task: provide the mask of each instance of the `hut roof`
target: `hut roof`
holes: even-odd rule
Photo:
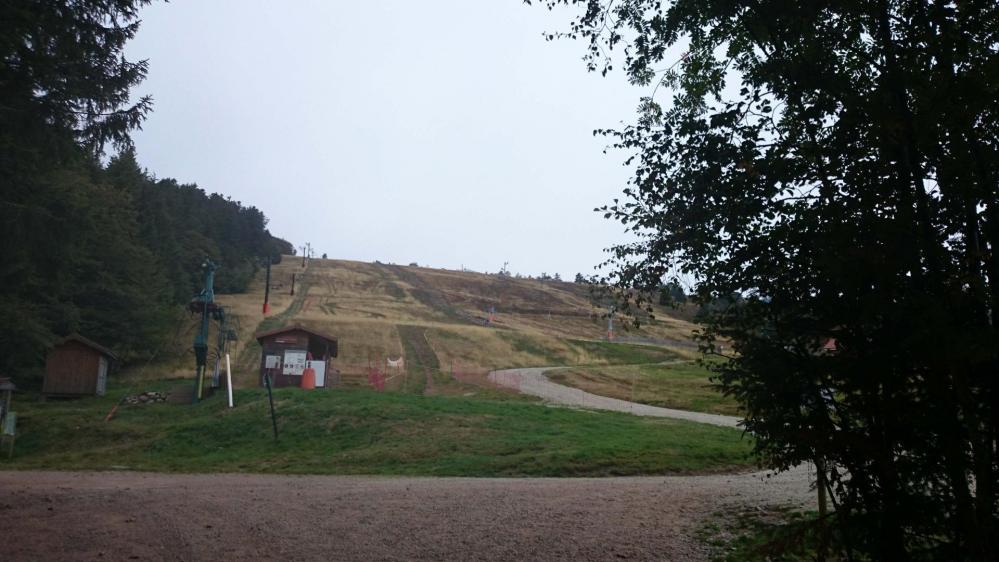
[[[337,341],[336,337],[305,327],[299,324],[294,324],[296,325],[287,326],[267,331],[256,333],[254,336],[258,342],[267,337],[283,333],[294,331],[303,331],[320,338],[333,342]]]
[[[0,378],[0,391],[16,391],[16,386],[11,382],[10,378]]]
[[[118,360],[116,354],[109,349],[93,341],[78,334],[71,334],[59,342],[57,346],[71,341],[75,341],[93,349],[99,352],[113,360]]]

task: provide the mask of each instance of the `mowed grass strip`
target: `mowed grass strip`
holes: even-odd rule
[[[114,396],[63,402],[16,401],[19,435],[13,460],[0,459],[0,467],[19,469],[93,470],[120,469],[177,472],[251,472],[270,473],[470,476],[580,476],[645,475],[707,472],[749,467],[751,442],[740,431],[681,421],[638,417],[625,414],[573,410],[519,402],[443,396],[426,396],[355,389],[305,392],[298,389],[281,389],[274,392],[281,439],[273,440],[266,392],[257,388],[236,391],[236,408],[229,410],[220,396],[193,406],[166,404],[122,406],[110,423],[103,419],[116,400]]]
[[[551,371],[546,375],[554,382],[577,388],[594,394],[651,405],[691,411],[740,416],[738,405],[733,399],[726,397],[713,387],[710,379],[712,372],[694,362],[685,363],[574,368],[570,370]]]
[[[673,350],[658,346],[586,340],[570,340],[571,344],[586,351],[591,357],[602,363],[611,364],[634,364],[658,362],[677,359],[679,355]]]

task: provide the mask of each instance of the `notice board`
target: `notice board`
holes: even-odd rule
[[[287,375],[302,375],[307,362],[307,352],[303,350],[286,350],[284,353],[284,360],[282,374]]]

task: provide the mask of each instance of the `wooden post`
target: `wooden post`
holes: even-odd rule
[[[323,358],[325,371],[323,375],[323,388],[328,388],[329,384],[329,378],[330,368],[332,363],[332,359],[330,355],[329,345],[329,341],[327,339],[325,342],[325,352]]]

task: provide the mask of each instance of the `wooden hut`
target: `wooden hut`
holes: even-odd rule
[[[106,391],[108,373],[113,363],[117,358],[112,351],[82,336],[74,334],[66,338],[54,346],[48,353],[42,392],[47,396],[69,396],[104,395]]]
[[[332,359],[338,356],[338,343],[336,338],[299,325],[294,325],[256,334],[255,338],[260,344],[262,349],[260,363],[260,384],[264,386],[264,375],[269,373],[274,387],[299,386],[305,367],[311,367],[316,371],[316,387],[336,386],[339,382],[336,370],[332,368]]]

